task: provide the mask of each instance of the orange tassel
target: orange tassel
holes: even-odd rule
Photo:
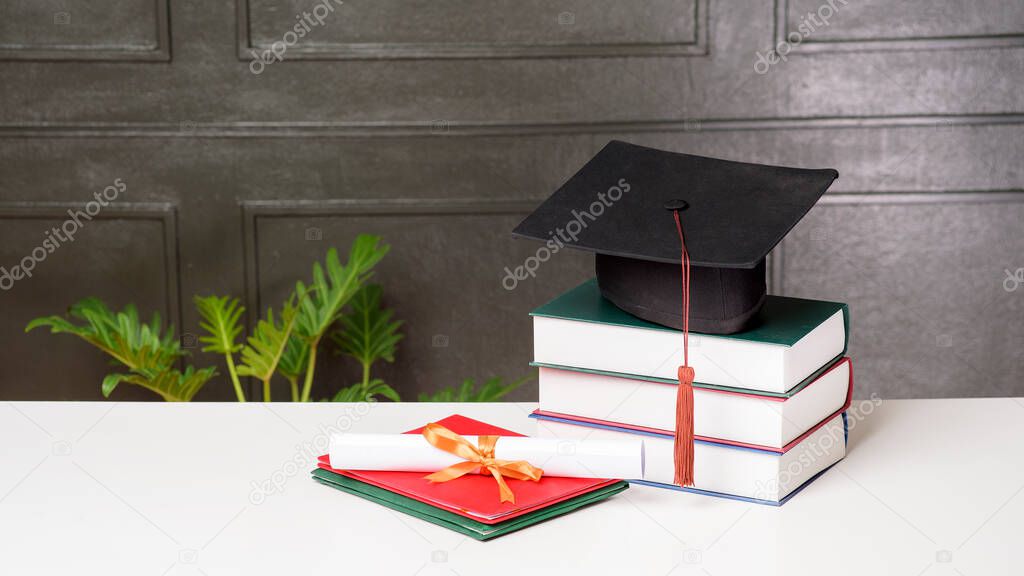
[[[675,472],[674,483],[681,486],[691,486],[694,482],[694,453],[693,449],[694,439],[693,410],[693,388],[694,370],[688,366],[680,366],[678,370],[679,383],[677,392],[674,449]]]

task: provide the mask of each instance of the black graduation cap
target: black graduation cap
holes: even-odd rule
[[[839,177],[834,169],[803,169],[743,163],[659,150],[613,140],[516,228],[513,235],[544,241],[551,252],[567,246],[596,253],[596,275],[603,296],[630,314],[663,325],[682,330],[681,283],[681,244],[672,212],[678,211],[691,264],[690,289],[690,330],[723,335],[748,329],[766,298],[765,257]]]

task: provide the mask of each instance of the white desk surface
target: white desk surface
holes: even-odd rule
[[[533,404],[316,404],[0,403],[0,574],[206,575],[301,574],[485,575],[522,574],[694,574],[716,576],[736,574],[863,574],[986,576],[1023,573],[1024,536],[1024,401],[1012,399],[882,401],[852,427],[848,457],[780,509],[635,485],[608,501],[490,542],[479,542],[311,481],[312,456],[323,451],[324,431],[337,426],[368,432],[400,432],[456,412],[524,433],[534,433]]]

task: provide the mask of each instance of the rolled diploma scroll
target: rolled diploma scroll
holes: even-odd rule
[[[544,470],[544,475],[586,478],[634,479],[643,477],[644,447],[642,439],[580,440],[504,436],[497,439],[494,458],[512,461],[523,460]],[[329,450],[331,468],[346,470],[406,471],[432,473],[466,460],[432,446],[421,434],[366,434],[345,433],[331,435]],[[463,435],[474,446],[478,446],[478,436]]]

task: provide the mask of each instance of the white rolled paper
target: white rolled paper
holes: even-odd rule
[[[644,447],[642,439],[579,440],[504,436],[499,438],[495,446],[495,458],[510,461],[524,460],[536,467],[543,469],[545,476],[560,476],[584,478],[630,479],[643,477]],[[344,470],[358,470],[434,472],[465,460],[433,446],[421,434],[367,434],[343,433],[331,435],[329,451],[330,464],[332,468]],[[478,446],[478,436],[464,435],[473,446]]]

